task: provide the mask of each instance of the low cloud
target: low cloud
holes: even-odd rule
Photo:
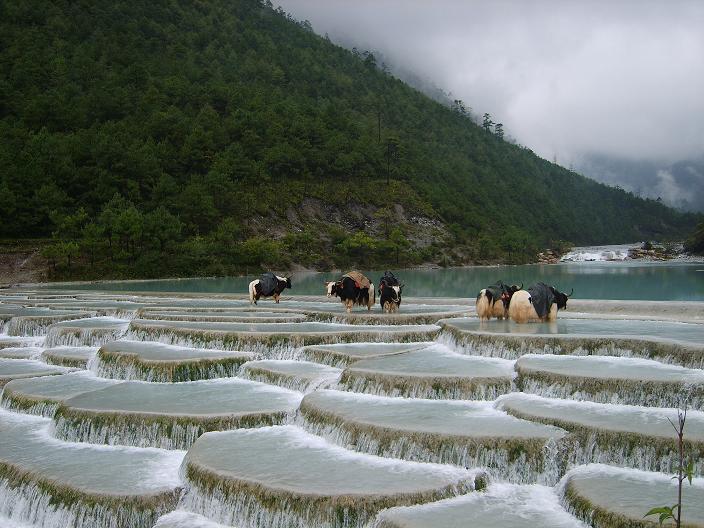
[[[704,2],[697,0],[650,1],[638,0],[579,2],[568,0],[498,0],[494,2],[454,0],[355,0],[282,0],[280,5],[298,19],[309,19],[316,31],[350,47],[381,51],[393,67],[413,71],[472,107],[476,113],[490,112],[495,121],[501,121],[510,135],[542,156],[568,166],[577,166],[585,156],[595,155],[629,161],[648,161],[664,166],[684,160],[701,158],[704,148]],[[664,171],[658,181],[664,194],[677,198],[683,196]]]

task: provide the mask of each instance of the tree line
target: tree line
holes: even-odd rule
[[[524,262],[533,259],[535,250],[562,239],[584,244],[685,237],[700,217],[678,213],[659,203],[599,184],[540,158],[527,149],[504,140],[503,126],[487,114],[481,126],[469,119],[465,103],[446,106],[433,101],[390,75],[370,53],[348,51],[313,33],[309,23],[298,22],[266,1],[248,0],[184,3],[173,0],[121,0],[104,4],[80,0],[30,0],[0,5],[0,232],[0,238],[54,238],[44,252],[59,276],[158,276],[164,274],[228,273],[252,266],[338,267],[359,259],[416,263]],[[335,220],[299,212],[332,205],[342,214]],[[423,233],[423,222],[443,226],[434,237]],[[380,211],[393,212],[389,220],[373,216]],[[362,211],[367,218],[350,224]]]

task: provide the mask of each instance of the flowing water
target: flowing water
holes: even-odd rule
[[[612,527],[639,522],[651,507],[675,503],[676,490],[670,478],[680,461],[670,420],[677,420],[677,405],[688,404],[685,451],[695,459],[693,485],[685,487],[685,520],[695,526],[704,526],[704,274],[704,264],[625,261],[623,247],[581,249],[560,265],[399,271],[407,293],[398,316],[357,308],[349,315],[338,301],[324,298],[321,281],[338,274],[294,275],[294,295],[250,306],[245,289],[252,277],[29,287],[2,293],[0,303],[0,526],[11,528],[453,528],[472,526]],[[519,284],[542,280],[576,294],[567,313],[560,313],[557,323],[522,325],[498,321],[478,322],[472,302],[479,289],[498,279]]]

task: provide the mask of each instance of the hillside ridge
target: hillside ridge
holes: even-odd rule
[[[336,46],[268,2],[248,0],[183,3],[173,0],[124,0],[100,6],[88,1],[34,0],[0,6],[0,73],[0,198],[0,238],[55,238],[42,250],[52,278],[119,278],[227,274],[258,267],[329,269],[333,267],[534,261],[538,249],[569,241],[580,245],[654,239],[683,239],[701,217],[680,213],[655,202],[594,182],[554,164],[475,125],[460,108],[447,108],[380,69],[373,54],[352,52]]]

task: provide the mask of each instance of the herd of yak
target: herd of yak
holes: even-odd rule
[[[525,289],[521,286],[511,285],[498,281],[480,291],[476,299],[476,310],[480,320],[488,320],[494,317],[498,319],[511,319],[517,323],[556,321],[558,310],[566,308],[568,298],[574,293],[566,294],[542,282],[537,283]],[[327,297],[337,296],[350,314],[354,305],[366,306],[369,311],[375,303],[378,292],[381,308],[386,313],[394,313],[400,308],[403,286],[393,273],[386,271],[379,281],[378,291],[367,277],[357,271],[352,271],[343,275],[338,281],[324,281]],[[249,284],[249,293],[250,303],[256,304],[261,297],[272,297],[277,304],[284,289],[292,287],[290,277],[281,277],[267,271]]]

